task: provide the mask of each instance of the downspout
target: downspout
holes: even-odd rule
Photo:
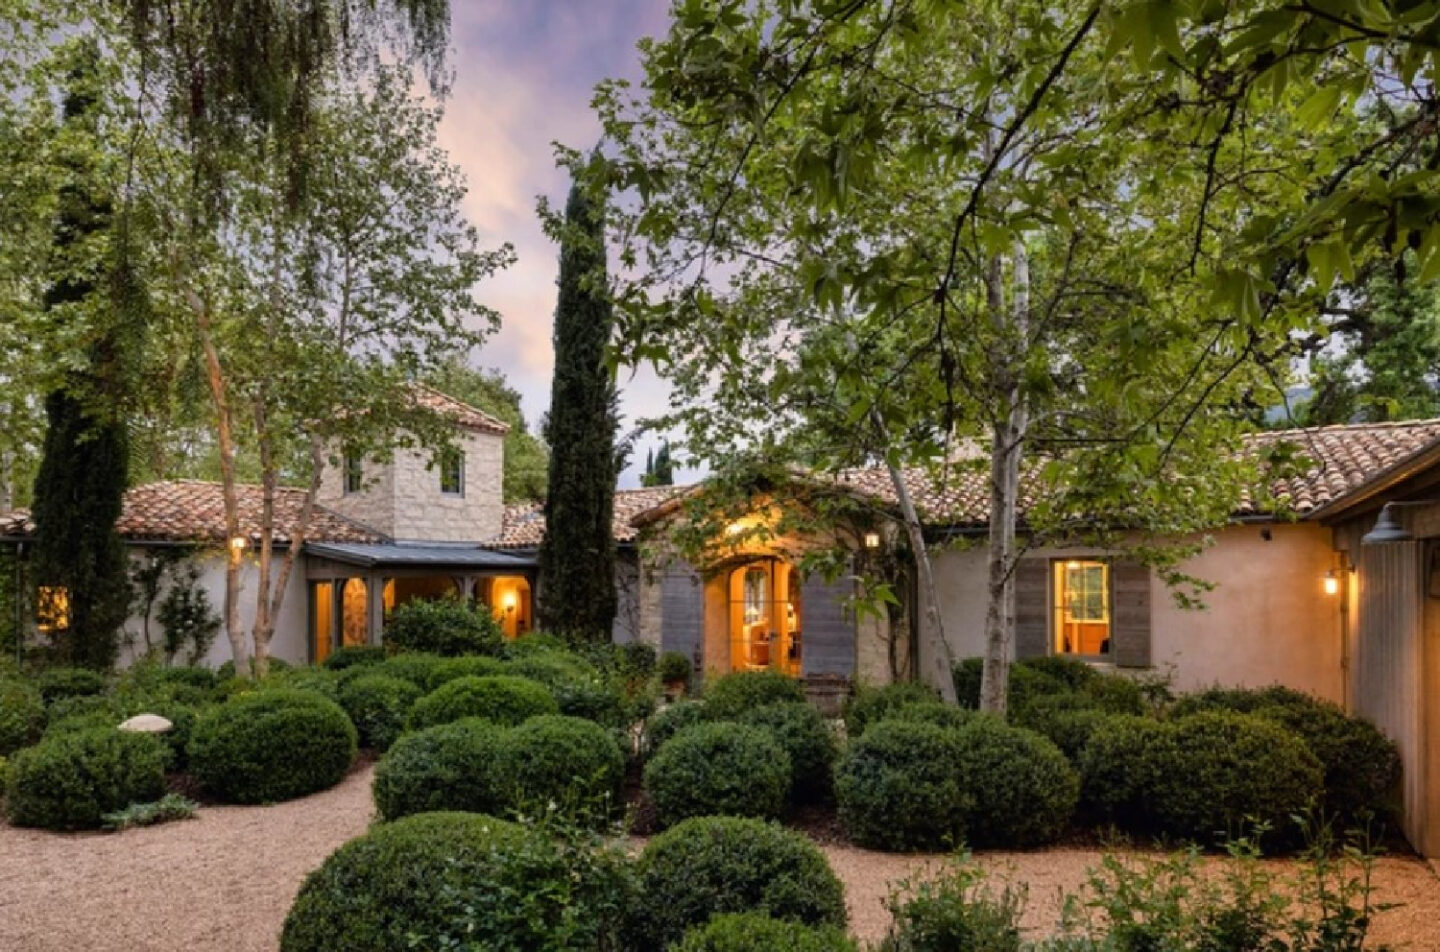
[[[1347,714],[1352,713],[1350,701],[1350,659],[1349,647],[1351,628],[1351,591],[1354,572],[1347,552],[1341,551],[1339,560],[1340,564],[1339,570],[1341,586],[1340,591],[1340,655],[1342,708]]]

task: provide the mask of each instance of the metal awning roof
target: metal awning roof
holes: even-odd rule
[[[463,544],[425,543],[312,543],[305,544],[306,553],[340,562],[366,567],[423,567],[520,572],[537,567],[536,558],[510,554]]]

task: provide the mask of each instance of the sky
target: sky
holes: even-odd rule
[[[624,77],[636,82],[642,74],[635,42],[643,36],[664,33],[669,0],[451,0],[453,86],[440,131],[440,141],[469,179],[466,213],[489,248],[509,240],[515,248],[518,262],[477,289],[481,300],[502,314],[502,328],[471,361],[501,371],[522,396],[522,408],[533,431],[548,406],[553,356],[551,338],[559,250],[544,234],[535,210],[539,194],[563,208],[569,178],[554,165],[552,141],[583,149],[597,142],[601,129],[589,106],[593,86],[604,78]],[[664,411],[668,389],[649,371],[620,377],[624,431],[639,417]],[[652,437],[640,444],[620,485],[635,486]]]

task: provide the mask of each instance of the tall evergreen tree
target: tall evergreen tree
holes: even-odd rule
[[[98,104],[89,88],[93,75],[92,51],[81,51],[63,107],[66,126],[79,133],[64,160],[68,181],[61,187],[54,245],[60,274],[45,294],[44,305],[57,321],[77,320],[89,298],[104,294],[110,305],[88,348],[88,364],[72,372],[45,399],[47,425],[41,461],[35,483],[33,509],[37,539],[33,556],[33,577],[62,661],[102,669],[114,665],[118,650],[118,632],[128,613],[129,587],[125,550],[116,528],[127,483],[128,447],[124,415],[127,351],[133,344],[126,317],[137,313],[138,290],[122,269],[103,278],[86,262],[87,246],[112,227],[111,207],[84,143]]]
[[[673,464],[670,445],[667,439],[662,445],[656,456],[654,464],[654,486],[669,486],[674,484]]]
[[[555,365],[546,437],[551,449],[545,514],[547,529],[540,551],[540,627],[577,640],[608,640],[616,612],[612,518],[617,471],[615,391],[607,360],[614,317],[607,287],[604,210],[577,186],[571,188],[560,233],[561,247],[558,302],[554,328]]]

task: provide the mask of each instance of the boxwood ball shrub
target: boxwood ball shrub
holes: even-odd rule
[[[802,684],[797,680],[777,671],[762,670],[733,672],[715,679],[709,683],[704,692],[704,697],[710,717],[719,720],[734,718],[748,710],[769,704],[787,702],[804,702],[806,698]]]
[[[853,739],[861,736],[869,725],[883,719],[891,713],[908,704],[940,701],[938,692],[927,685],[912,681],[901,681],[880,687],[862,686],[842,704],[842,716],[848,737]]]
[[[661,825],[669,826],[691,817],[713,815],[774,818],[785,811],[792,782],[790,757],[766,728],[730,723],[707,723],[686,728],[662,745],[643,770],[644,788],[652,800]]]
[[[1254,716],[1276,723],[1300,737],[1320,762],[1324,771],[1324,806],[1327,814],[1337,817],[1342,824],[1360,821],[1368,814],[1384,818],[1396,811],[1397,789],[1401,773],[1400,753],[1396,744],[1380,732],[1377,727],[1363,718],[1348,716],[1339,706],[1317,701],[1314,706],[1278,705],[1255,709]]]
[[[657,663],[657,675],[661,682],[667,684],[673,684],[677,683],[688,687],[692,676],[692,664],[690,660],[684,653],[672,651],[662,653]]]
[[[956,729],[963,727],[980,714],[974,710],[952,706],[939,701],[932,700],[906,703],[885,713],[882,720],[894,720],[932,724],[943,728]]]
[[[1178,719],[1195,713],[1220,710],[1241,713],[1253,713],[1261,708],[1288,707],[1312,709],[1322,703],[1317,698],[1298,690],[1281,685],[1275,684],[1260,688],[1226,688],[1218,686],[1184,695],[1177,699],[1168,712],[1170,717]]]
[[[426,692],[432,691],[449,682],[462,677],[483,677],[508,673],[506,663],[499,658],[478,655],[444,659],[436,662],[428,673],[425,688]]]
[[[44,701],[48,704],[62,698],[81,696],[99,695],[105,691],[107,685],[104,677],[95,671],[83,668],[65,667],[58,667],[42,671],[36,682]]]
[[[625,756],[611,733],[593,721],[565,716],[538,716],[512,729],[504,738],[504,767],[507,780],[514,784],[516,805],[532,813],[543,812],[551,803],[565,816],[579,822],[602,823],[614,814],[621,801],[621,787],[624,779]]]
[[[508,673],[538,681],[548,687],[554,688],[575,680],[598,677],[598,669],[576,654],[566,651],[546,649],[536,649],[523,653],[505,664]]]
[[[1163,831],[1151,795],[1165,779],[1159,772],[1178,763],[1180,755],[1175,746],[1175,734],[1169,723],[1138,716],[1104,715],[1106,719],[1095,725],[1076,760],[1081,778],[1080,812],[1090,822],[1112,825],[1133,834],[1156,835]]]
[[[918,722],[882,721],[871,726],[842,753],[835,770],[835,791],[839,818],[849,837],[860,846],[892,851],[953,849],[963,840],[966,805],[957,768],[960,755],[959,731]]]
[[[1015,711],[1023,707],[1033,698],[1041,695],[1063,693],[1071,690],[1069,684],[1042,669],[1031,666],[1029,662],[1020,662],[1009,665],[1008,686],[1008,705],[1010,710]],[[983,660],[979,658],[969,658],[958,662],[951,671],[960,706],[973,709],[978,708],[983,676]]]
[[[776,919],[762,913],[732,913],[715,916],[707,924],[690,929],[679,944],[670,947],[677,952],[859,952],[859,945],[836,926],[811,926],[790,920]]]
[[[308,692],[316,694],[332,701],[339,701],[340,682],[336,673],[327,669],[308,666],[295,666],[272,672],[260,683],[260,687],[270,691],[276,689]]]
[[[99,828],[105,814],[123,809],[132,803],[154,801],[163,792],[166,751],[162,742],[150,735],[117,731],[112,727],[98,727],[48,737],[39,744],[18,751],[8,762],[5,807],[12,824],[61,830]]]
[[[345,645],[331,652],[322,664],[324,668],[338,672],[352,667],[379,664],[385,660],[388,654],[386,647],[374,645]]]
[[[1079,795],[1080,780],[1058,748],[1042,735],[988,716],[979,716],[958,732],[958,770],[968,844],[977,847],[1032,847],[1056,840],[1071,822]]]
[[[805,804],[822,802],[830,796],[833,786],[833,768],[837,753],[836,741],[830,729],[817,709],[808,703],[777,703],[754,708],[740,716],[740,723],[766,728],[789,756],[791,767],[790,803]]]
[[[354,678],[339,689],[339,702],[356,729],[360,746],[382,752],[388,749],[404,730],[415,702],[423,696],[423,692],[411,682],[381,674]]]
[[[468,718],[401,736],[376,765],[371,791],[379,814],[387,820],[430,811],[449,810],[497,814],[506,811],[512,802],[513,779],[508,775],[506,729],[486,720]]]
[[[288,800],[331,787],[341,779],[356,756],[357,732],[340,705],[309,691],[267,690],[240,695],[199,715],[188,748],[191,773],[212,793],[230,802],[250,804]]]
[[[506,726],[518,725],[530,717],[559,713],[559,706],[546,686],[530,679],[508,675],[480,677],[462,677],[443,685],[416,702],[411,714],[411,727],[422,728],[470,717],[479,717]]]
[[[431,683],[436,669],[446,660],[437,655],[417,652],[396,654],[387,658],[377,665],[365,666],[352,666],[341,671],[338,678],[342,684],[351,679],[374,674],[381,674],[409,681],[425,691],[433,690]]]
[[[281,952],[410,952],[415,949],[542,950],[549,952],[620,952],[624,913],[631,901],[630,881],[625,864],[616,854],[560,843],[537,831],[484,815],[465,813],[428,813],[381,825],[341,847],[305,880],[285,920],[280,943]]]
[[[425,652],[448,657],[471,654],[497,654],[503,642],[503,634],[498,622],[488,608],[473,606],[456,598],[414,599],[392,609],[385,625],[384,638],[387,649],[393,652]]]
[[[682,729],[707,721],[705,702],[690,700],[680,700],[670,704],[650,716],[645,722],[642,749],[647,756],[652,755],[669,739]]]
[[[5,756],[38,740],[45,724],[46,714],[43,698],[38,689],[28,683],[17,680],[0,679],[0,756]]]
[[[717,914],[751,912],[813,926],[845,927],[846,915],[842,886],[818,848],[805,835],[762,820],[730,817],[698,817],[686,821],[653,838],[636,862],[638,896],[644,898],[635,911],[637,949],[658,952],[679,941],[690,928],[709,922]]]

